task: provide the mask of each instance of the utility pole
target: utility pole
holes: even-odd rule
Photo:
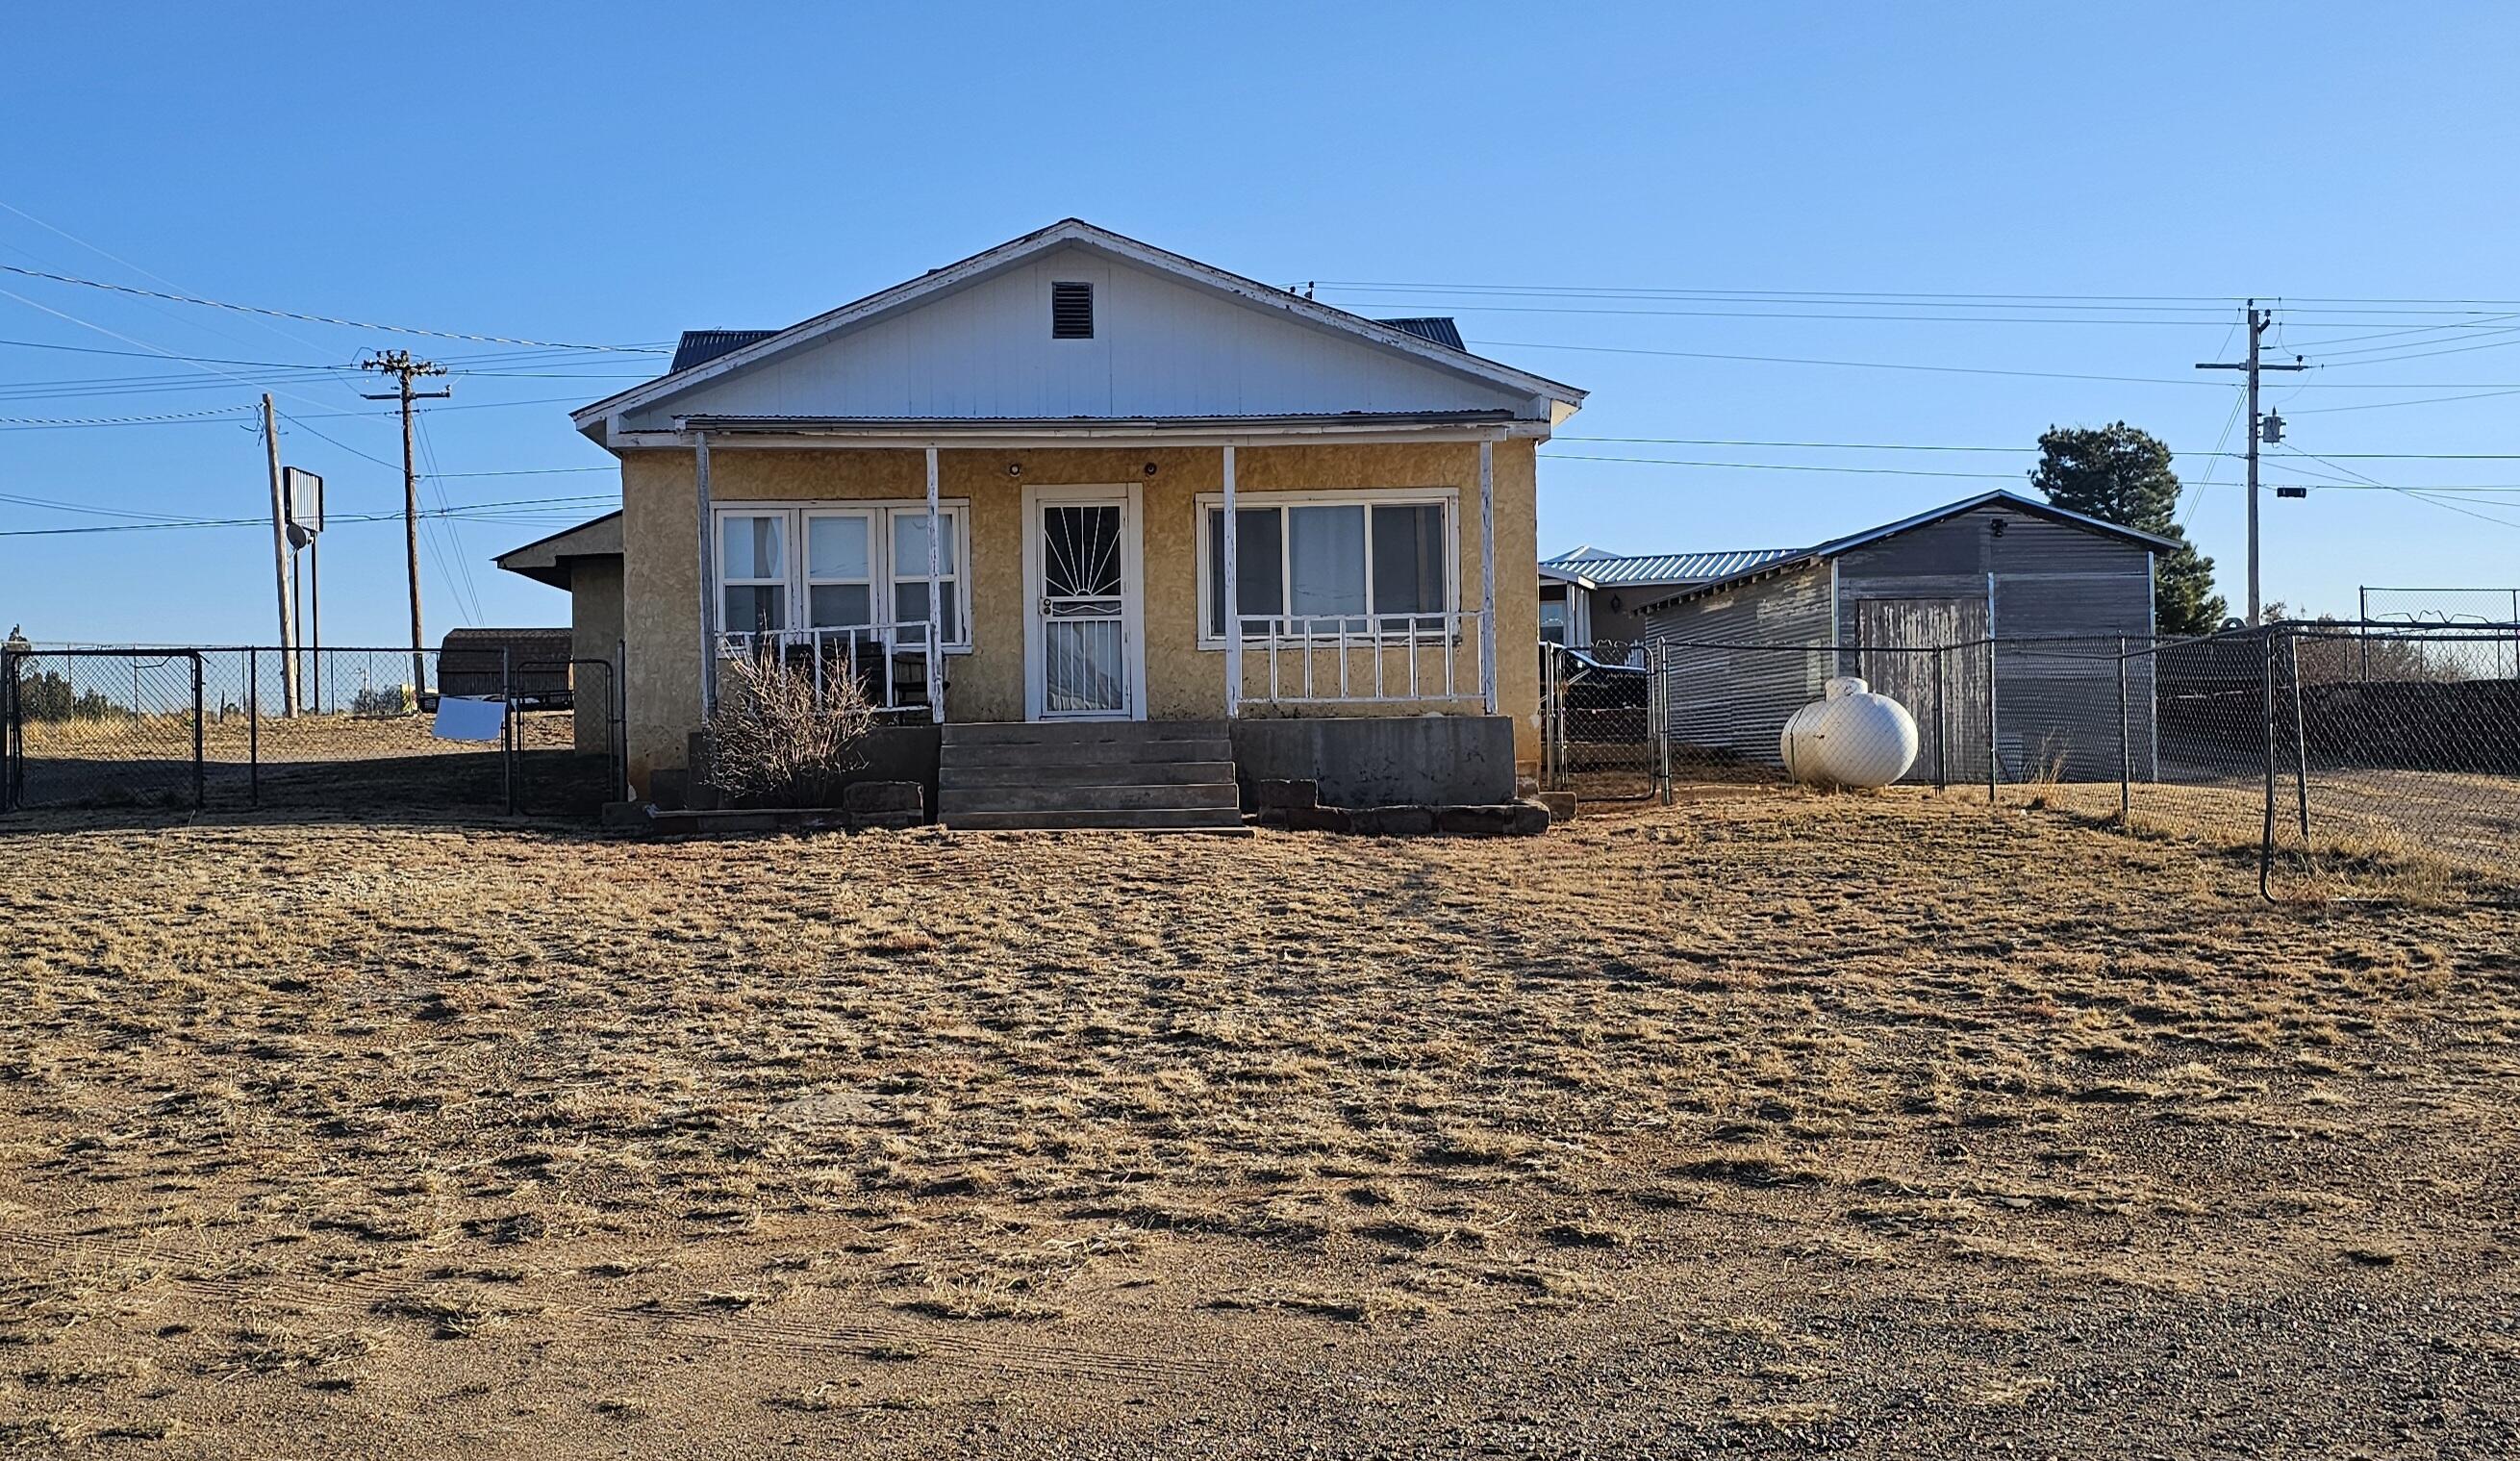
[[[414,462],[414,400],[451,396],[451,389],[414,391],[415,378],[446,375],[445,366],[415,358],[405,349],[378,352],[361,366],[396,377],[398,389],[390,394],[366,394],[366,399],[399,400],[402,430],[407,562],[413,687],[415,698],[427,692],[420,579],[420,554],[417,525],[418,512],[417,479]]]
[[[262,395],[262,420],[270,485],[283,679],[283,708],[285,717],[293,717],[297,710],[298,688],[292,585],[292,556],[288,542],[280,449],[273,397],[268,392]]]
[[[2293,363],[2262,364],[2261,349],[2264,333],[2272,325],[2272,309],[2260,310],[2252,299],[2247,302],[2248,353],[2244,362],[2198,363],[2196,368],[2245,371],[2249,427],[2246,456],[2247,526],[2247,625],[2257,627],[2262,617],[2260,499],[2260,442],[2279,440],[2280,422],[2260,416],[2261,371],[2301,371],[2309,368],[2297,354]]]

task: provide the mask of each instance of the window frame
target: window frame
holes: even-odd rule
[[[734,518],[783,517],[784,578],[779,581],[787,611],[787,633],[812,633],[809,520],[818,517],[861,517],[869,520],[868,564],[869,613],[882,619],[894,604],[893,519],[901,514],[926,515],[925,498],[713,502],[712,506],[714,600],[714,613],[722,618],[726,589],[736,586],[771,586],[768,578],[729,582],[723,549],[725,522]],[[970,502],[968,498],[939,499],[938,516],[954,520],[951,561],[940,564],[944,584],[953,594],[950,610],[960,636],[939,645],[942,653],[972,654]],[[718,635],[753,633],[720,623],[712,626]],[[923,562],[907,581],[927,582]],[[825,585],[860,582],[855,579],[825,579]],[[896,649],[917,643],[895,635]]]
[[[713,563],[717,577],[713,607],[723,632],[753,634],[764,632],[756,629],[725,630],[723,622],[728,614],[727,594],[738,587],[759,590],[774,587],[780,589],[781,629],[766,632],[783,633],[795,624],[794,598],[786,576],[787,561],[793,558],[793,523],[781,513],[753,510],[733,510],[719,514],[714,525]],[[728,572],[728,527],[735,521],[750,522],[779,518],[779,544],[782,572],[777,578],[754,575],[733,575]]]
[[[1442,509],[1443,571],[1442,607],[1432,613],[1455,616],[1462,612],[1460,488],[1444,486],[1238,491],[1235,503],[1238,511],[1280,510],[1280,618],[1293,617],[1285,610],[1292,602],[1293,536],[1284,509],[1323,506],[1358,506],[1365,509],[1365,618],[1401,616],[1374,615],[1373,508],[1435,505]],[[1227,647],[1221,625],[1212,633],[1205,615],[1223,566],[1213,561],[1211,514],[1223,511],[1222,492],[1201,492],[1194,496],[1194,528],[1196,561],[1195,648],[1200,651],[1222,651]],[[1274,640],[1300,645],[1308,636],[1243,635],[1242,644],[1264,646]],[[1370,631],[1358,631],[1354,637],[1361,641],[1372,638]]]

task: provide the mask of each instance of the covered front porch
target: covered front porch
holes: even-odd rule
[[[1506,427],[1402,431],[1317,428],[1300,436],[1190,443],[1167,432],[1136,434],[1147,458],[1111,472],[1113,429],[897,443],[898,424],[760,427],[704,419],[686,424],[700,534],[701,699],[713,705],[725,659],[772,653],[812,667],[818,685],[850,682],[886,713],[931,719],[1131,720],[1305,713],[1498,713],[1495,448]],[[1243,466],[1255,453],[1390,448],[1417,457],[1438,443],[1459,443],[1449,472],[1290,490],[1282,473],[1251,491]],[[870,498],[851,470],[829,473],[828,496],[794,497],[824,464],[857,469],[873,453],[916,463],[917,497]],[[750,466],[757,451],[809,454],[784,464],[781,498],[764,500]],[[975,681],[998,681],[1020,647],[1020,704],[996,683],[966,704]],[[1191,454],[1205,458],[1206,474],[1181,472]]]
[[[1221,721],[1238,751],[1266,745],[1272,767],[1313,747],[1334,774],[1345,753],[1329,729],[1241,734],[1264,722],[1496,717],[1480,779],[1510,795],[1513,761],[1536,758],[1536,671],[1498,644],[1529,642],[1537,628],[1526,574],[1498,575],[1499,557],[1530,556],[1531,443],[1505,421],[1244,423],[1234,430],[1029,424],[1021,431],[941,431],[941,424],[752,422],[698,417],[625,444],[625,505],[636,543],[684,542],[690,558],[631,557],[632,761],[669,767],[718,696],[731,659],[775,655],[831,690],[853,684],[892,726]],[[691,710],[642,734],[642,708],[669,697],[674,658],[687,666]],[[1373,739],[1379,758],[1405,740],[1418,760],[1450,754],[1440,735],[1392,729]],[[641,579],[691,584],[678,605],[642,600]]]

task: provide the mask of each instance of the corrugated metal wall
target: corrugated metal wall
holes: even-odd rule
[[[1648,616],[1652,637],[1679,641],[1668,647],[1669,711],[1675,764],[1685,767],[1729,762],[1779,766],[1778,742],[1784,720],[1797,708],[1822,695],[1831,669],[1828,569],[1819,565],[1754,584],[1734,592],[1685,604]]]
[[[1677,670],[1671,715],[1676,741],[1776,764],[1776,737],[1792,709],[1820,696],[1834,664],[1872,680],[1916,714],[1925,747],[1910,779],[1972,781],[1986,776],[1988,718],[1996,726],[1993,751],[2002,780],[2115,780],[2121,755],[2119,645],[2142,650],[2151,640],[2151,554],[2139,544],[2005,508],[1997,503],[1838,555],[1832,619],[1830,565],[1753,583],[1730,594],[1662,609],[1648,617],[1652,637],[1684,641],[1670,650]],[[2151,776],[2157,766],[2152,659],[2140,656],[2126,662],[2126,743],[2136,775]],[[1942,706],[1934,705],[1932,658],[1891,652],[1980,641],[1992,633],[1997,649],[1942,655]],[[1708,644],[1779,647],[1761,651],[1701,648]],[[1938,714],[1944,760],[1933,760]]]

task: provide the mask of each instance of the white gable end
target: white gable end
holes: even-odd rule
[[[996,273],[630,409],[623,424],[633,430],[668,429],[675,418],[696,416],[955,419],[1106,419],[1506,410],[1547,421],[1548,401],[1341,331],[1205,288],[1097,250],[1071,245],[1033,254]],[[1090,341],[1053,338],[1052,285],[1077,281],[1094,287],[1094,334]]]

